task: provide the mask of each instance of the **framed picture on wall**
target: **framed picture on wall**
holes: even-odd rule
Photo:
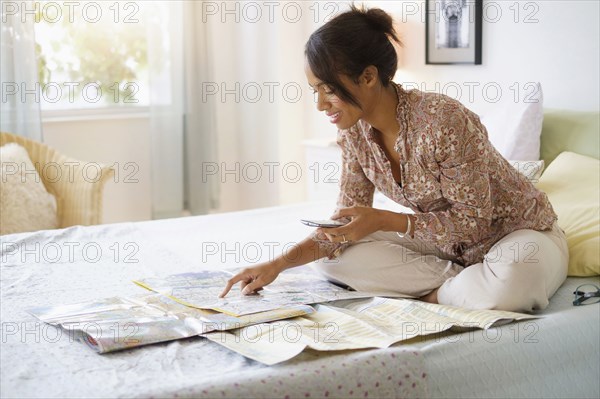
[[[426,14],[426,64],[473,64],[480,65],[482,61],[482,0],[425,0]]]

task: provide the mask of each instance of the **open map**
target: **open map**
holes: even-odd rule
[[[234,316],[247,315],[253,313],[273,310],[301,304],[313,304],[345,299],[351,299],[377,296],[377,293],[350,291],[309,273],[285,272],[280,274],[275,281],[254,295],[241,295],[239,284],[235,285],[224,299],[218,296],[226,285],[227,281],[233,274],[227,271],[201,271],[197,272],[173,275],[163,278],[150,278],[133,281],[145,288],[167,296],[184,305],[200,309],[211,309]]]

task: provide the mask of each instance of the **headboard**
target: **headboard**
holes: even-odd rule
[[[541,136],[540,158],[544,160],[547,167],[558,154],[564,151],[569,151],[589,156],[600,159],[600,113],[595,111],[586,112],[582,111],[570,111],[554,109],[547,109],[544,113],[544,117]]]

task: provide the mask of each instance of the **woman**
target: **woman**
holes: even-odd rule
[[[545,308],[550,298],[566,278],[568,254],[564,233],[556,223],[557,218],[546,196],[515,170],[492,146],[478,116],[457,101],[445,95],[405,89],[392,81],[397,67],[397,56],[391,41],[399,42],[390,16],[380,9],[358,9],[354,7],[334,18],[311,35],[305,47],[305,72],[310,85],[318,95],[318,110],[323,111],[338,128],[337,142],[342,149],[342,169],[337,209],[332,218],[349,222],[342,227],[320,228],[296,246],[289,254],[244,270],[230,279],[221,296],[225,296],[233,285],[240,281],[244,294],[251,294],[275,280],[282,270],[315,261],[314,269],[332,281],[360,290],[405,294],[430,302],[471,308],[528,311]],[[375,189],[416,213],[410,215],[371,208]]]

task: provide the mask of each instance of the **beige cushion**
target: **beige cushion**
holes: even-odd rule
[[[15,143],[10,143],[0,147],[1,170],[0,175],[0,235],[23,232],[58,228],[56,199],[48,193],[26,150],[21,146]]]
[[[554,159],[541,176],[537,187],[547,194],[552,205],[558,216],[558,224],[565,231],[570,257],[568,275],[573,276],[591,276],[600,274],[600,160],[571,152],[563,152]]]

